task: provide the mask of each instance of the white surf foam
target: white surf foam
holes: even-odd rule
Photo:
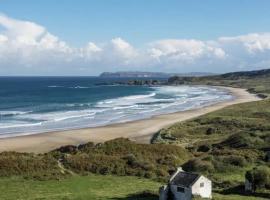
[[[213,103],[231,98],[232,97],[225,92],[215,88],[207,87],[174,86],[173,86],[164,86],[160,87],[151,87],[152,91],[147,94],[139,94],[107,99],[95,103],[71,103],[61,105],[61,108],[66,106],[67,110],[63,110],[51,112],[40,113],[17,111],[0,111],[0,114],[11,115],[15,121],[8,123],[9,122],[4,123],[0,121],[0,129],[10,132],[14,131],[29,132],[37,132],[37,130],[61,129],[69,127],[85,127],[106,125],[107,124],[135,120],[144,118],[148,118],[154,115],[162,114],[185,110],[196,108]],[[60,86],[51,86],[55,88]],[[16,119],[19,122],[16,124]]]

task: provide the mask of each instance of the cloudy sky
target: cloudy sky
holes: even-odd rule
[[[96,75],[104,71],[151,71],[174,72],[223,72],[270,68],[270,0],[226,0],[222,1],[210,0],[199,1],[195,0],[188,1],[174,0],[165,1],[147,0],[126,1],[122,0],[106,0],[90,1],[79,0],[75,1],[69,0],[65,1],[5,0],[0,0],[0,76],[13,75]]]

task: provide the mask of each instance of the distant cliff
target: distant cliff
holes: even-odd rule
[[[109,78],[168,78],[172,76],[200,76],[213,75],[209,73],[204,73],[198,72],[181,74],[177,73],[171,73],[153,72],[133,72],[127,71],[125,72],[104,72],[98,77]]]

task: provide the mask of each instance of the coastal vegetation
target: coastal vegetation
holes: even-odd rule
[[[258,189],[254,196],[245,197],[241,195],[242,188],[239,189],[239,185],[243,179],[246,167],[246,161],[241,160],[242,155],[247,155],[245,151],[233,156],[229,156],[231,152],[224,151],[222,156],[224,166],[223,170],[217,169],[208,166],[211,160],[207,155],[202,159],[202,155],[198,156],[194,153],[181,147],[170,144],[154,144],[148,145],[136,144],[126,139],[119,138],[102,144],[87,143],[83,145],[75,146],[68,145],[45,154],[18,153],[12,152],[4,152],[0,154],[1,161],[0,166],[0,199],[8,200],[17,199],[69,199],[98,199],[149,200],[158,198],[158,188],[166,182],[170,174],[181,164],[186,171],[192,166],[192,171],[198,171],[210,177],[213,172],[215,180],[214,187],[214,199],[222,200],[241,199],[252,200],[258,198],[265,199],[269,198],[267,190]],[[250,150],[248,159],[259,159],[257,154]],[[230,165],[230,169],[224,169]],[[239,166],[243,166],[242,171]]]
[[[194,156],[190,160],[181,166],[187,171],[194,171],[202,173],[209,177],[213,182],[215,191],[220,193],[233,194],[244,194],[243,187],[246,173],[256,176],[259,180],[254,181],[259,184],[259,192],[270,199],[270,180],[264,177],[270,177],[270,165],[267,156],[267,152],[270,146],[270,128],[269,124],[270,118],[270,100],[267,98],[270,93],[270,70],[261,70],[259,71],[243,72],[231,73],[206,77],[172,77],[167,81],[171,84],[200,84],[228,86],[245,88],[263,98],[265,100],[234,105],[202,116],[188,121],[177,123],[170,127],[161,130],[152,138],[152,143],[157,143],[170,144],[180,146],[188,150]],[[256,171],[256,169],[263,169],[264,176],[259,176],[262,170]]]
[[[270,70],[254,72],[243,72],[205,77],[173,77],[168,80],[168,84],[201,84],[229,86],[246,88],[250,91],[264,97],[263,100],[235,105],[183,122],[177,123],[156,133],[152,140],[152,144],[137,144],[127,139],[120,138],[97,144],[91,142],[77,146],[70,145],[61,147],[53,151],[43,154],[8,152],[0,152],[0,199],[116,199],[157,199],[158,187],[167,182],[171,174],[180,165],[187,171],[198,172],[207,176],[213,181],[214,199],[223,200],[237,200],[270,199],[270,164],[266,154],[270,146],[270,101],[267,97],[270,93]],[[253,180],[257,187],[253,194],[245,196],[244,185],[245,178]]]
[[[270,69],[265,69],[263,70],[251,71],[235,72],[218,75],[207,76],[197,77],[184,77],[174,76],[168,79],[168,84],[179,85],[179,84],[196,85],[208,85],[221,86],[238,87],[247,89],[249,92],[254,93],[264,98],[266,98],[270,93]]]
[[[188,151],[181,147],[177,147],[170,145],[156,144],[152,145],[142,144],[137,144],[126,139],[120,138],[103,143],[98,144],[88,143],[78,146],[65,146],[48,153],[35,155],[30,153],[26,153],[6,152],[0,153],[0,176],[4,177],[19,176],[27,178],[39,180],[62,179],[75,173],[82,175],[86,175],[92,173],[104,175],[112,174],[122,176],[135,176],[154,179],[161,181],[165,181],[169,177],[170,173],[174,171],[176,167],[186,162],[190,156]]]

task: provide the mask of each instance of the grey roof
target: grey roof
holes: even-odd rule
[[[188,187],[192,185],[201,175],[193,173],[191,173],[182,171],[177,174],[176,175],[171,181],[170,183],[174,185],[182,186],[184,187]]]

